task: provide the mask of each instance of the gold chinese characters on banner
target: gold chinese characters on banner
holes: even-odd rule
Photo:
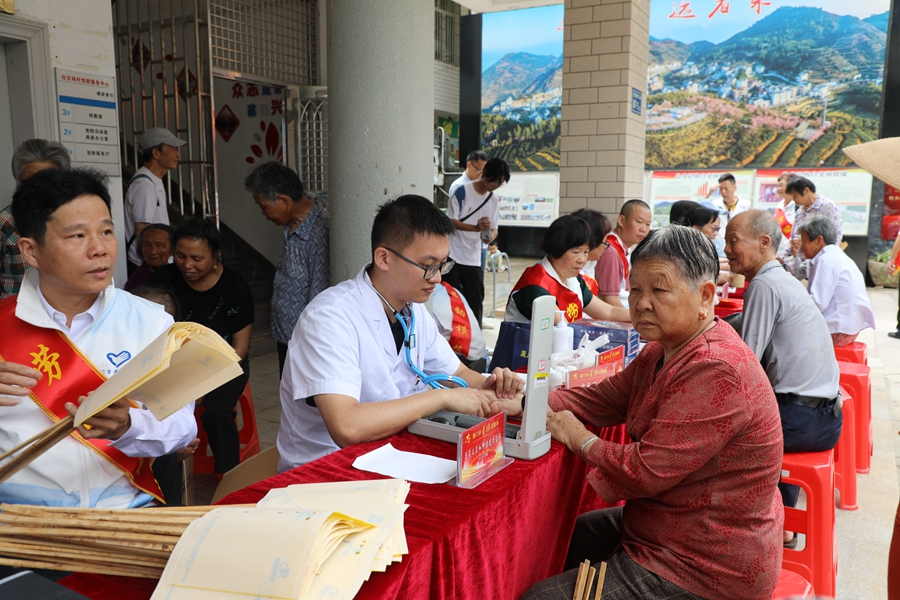
[[[11,14],[15,14],[14,0],[0,0],[0,12]]]

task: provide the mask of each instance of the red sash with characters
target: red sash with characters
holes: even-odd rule
[[[788,220],[787,215],[783,207],[779,206],[775,211],[774,215],[780,227],[783,234],[787,239],[791,239],[792,227],[792,223]]]
[[[582,318],[582,303],[579,297],[568,288],[560,283],[547,272],[542,265],[539,263],[527,268],[513,289],[513,293],[529,285],[536,285],[546,290],[556,298],[558,308],[562,310],[568,322],[572,322]]]
[[[465,305],[457,290],[448,283],[442,281],[441,284],[446,290],[449,296],[452,313],[452,321],[451,332],[449,343],[454,352],[463,356],[468,357],[469,352],[472,339],[472,335],[469,318]]]
[[[624,272],[624,278],[626,282],[629,277],[630,267],[626,250],[617,235],[612,234],[606,237],[606,241],[610,244],[610,248],[614,250],[619,256],[623,266]]]
[[[582,272],[581,271],[580,276],[584,281],[591,292],[595,297],[599,297],[599,285],[595,278]]]
[[[0,338],[0,360],[24,365],[42,372],[44,376],[31,391],[30,397],[54,423],[68,416],[65,406],[66,401],[76,403],[78,398],[96,389],[106,379],[90,362],[86,356],[61,332],[32,325],[15,317],[16,295],[0,300],[0,322],[5,330]],[[151,469],[151,461],[145,458],[130,457],[111,445],[110,440],[98,439],[85,440],[76,431],[72,436],[125,474],[134,486],[164,503],[163,495]]]

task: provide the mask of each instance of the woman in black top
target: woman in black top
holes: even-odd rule
[[[180,303],[183,320],[197,322],[214,330],[232,346],[240,358],[244,374],[207,394],[203,399],[206,410],[201,418],[215,459],[215,473],[225,473],[240,462],[239,443],[235,407],[248,380],[248,354],[254,317],[254,304],[249,286],[239,274],[220,262],[221,237],[214,224],[206,220],[190,219],[175,231],[174,263],[157,269],[151,279],[151,284],[170,288]]]

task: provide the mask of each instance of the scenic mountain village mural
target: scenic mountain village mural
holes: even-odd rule
[[[876,139],[878,133],[888,12],[864,18],[836,15],[819,8],[782,7],[718,45],[703,40],[687,44],[673,39],[650,38],[646,151],[646,169],[805,167],[842,167],[852,164],[839,148]]]

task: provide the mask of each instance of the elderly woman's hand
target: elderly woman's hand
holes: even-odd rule
[[[574,453],[579,454],[581,449],[581,444],[592,435],[584,426],[570,411],[566,410],[555,412],[548,410],[547,423],[547,427],[553,439],[566,445],[567,448]]]

